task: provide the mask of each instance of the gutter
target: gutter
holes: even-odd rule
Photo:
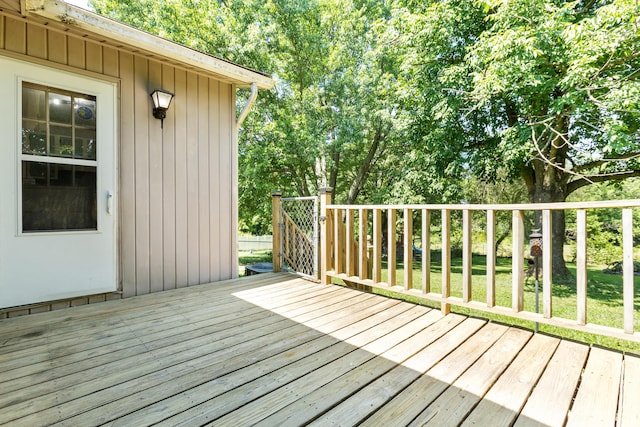
[[[255,102],[257,98],[258,92],[258,85],[254,81],[251,85],[251,93],[246,105],[245,106],[236,121],[236,131],[238,131],[242,123],[248,114],[250,110]]]

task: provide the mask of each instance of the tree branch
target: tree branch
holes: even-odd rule
[[[634,170],[630,171],[625,171],[608,174],[593,175],[589,176],[584,176],[574,181],[570,182],[567,186],[567,196],[580,188],[596,183],[602,182],[617,181],[621,181],[632,177],[636,177],[640,176],[640,170]]]

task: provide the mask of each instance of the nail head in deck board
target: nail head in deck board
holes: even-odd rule
[[[579,388],[569,414],[567,427],[577,427],[589,425],[614,425],[616,421],[616,416],[618,401],[618,393],[620,386],[622,363],[622,354],[594,347],[590,351]]]

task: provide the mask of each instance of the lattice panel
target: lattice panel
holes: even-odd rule
[[[282,224],[281,228],[282,232],[282,256],[284,266],[299,273],[317,278],[317,239],[318,231],[317,198],[298,198],[292,199],[288,198],[281,201]]]

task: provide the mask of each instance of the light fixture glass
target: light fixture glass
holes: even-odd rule
[[[161,120],[161,126],[163,126],[163,121],[166,116],[166,112],[169,107],[174,96],[174,94],[170,92],[160,89],[156,89],[150,95],[153,101],[154,106],[153,111],[153,116],[156,118]]]

